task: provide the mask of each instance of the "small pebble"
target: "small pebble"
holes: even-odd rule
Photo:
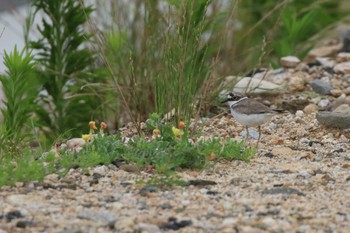
[[[327,107],[330,103],[331,102],[327,99],[323,99],[319,101],[318,106],[323,109]]]
[[[295,114],[297,117],[303,117],[304,116],[304,112],[300,110],[297,110]]]
[[[336,96],[334,97],[338,97],[342,95],[342,91],[338,89],[334,89],[330,91],[331,95]]]
[[[280,60],[281,65],[287,68],[294,68],[300,63],[300,59],[294,56],[285,56],[287,57],[282,57]]]
[[[318,109],[317,105],[313,104],[310,104],[306,106],[303,110],[304,113],[307,114],[307,115],[318,111]]]

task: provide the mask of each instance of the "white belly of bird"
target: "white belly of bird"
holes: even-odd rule
[[[244,126],[252,127],[256,127],[263,124],[269,120],[275,115],[274,113],[262,114],[250,114],[250,115],[238,113],[234,111],[232,111],[232,115],[234,116],[235,120]]]

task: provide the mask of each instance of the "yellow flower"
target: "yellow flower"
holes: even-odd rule
[[[95,121],[91,121],[89,122],[90,132],[88,133],[93,134],[95,129],[96,131],[97,129]]]
[[[95,121],[90,121],[89,124],[90,129],[94,130],[98,130],[97,129]]]
[[[213,151],[212,154],[211,152],[208,158],[210,162],[211,161],[215,160],[216,156],[216,155]]]
[[[85,142],[89,142],[92,138],[92,134],[83,134],[82,137],[82,139],[86,140],[85,141]]]
[[[183,130],[177,128],[173,126],[172,129],[173,134],[177,137],[183,135]]]
[[[107,128],[107,124],[106,123],[102,121],[100,124],[100,128],[102,131]]]
[[[104,128],[105,130],[107,128],[107,124],[106,123],[102,121],[100,124],[100,134],[103,135]]]
[[[160,130],[158,129],[154,129],[153,132],[153,138],[156,138],[160,136]]]
[[[184,129],[185,127],[185,123],[182,121],[180,121],[179,124],[179,129]]]

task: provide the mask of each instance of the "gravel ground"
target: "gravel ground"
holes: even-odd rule
[[[82,232],[255,232],[350,232],[350,175],[349,132],[326,128],[318,123],[315,118],[315,113],[294,115],[287,113],[274,117],[271,122],[264,125],[262,141],[258,152],[249,163],[240,161],[217,161],[203,171],[184,170],[178,173],[185,181],[191,181],[192,185],[167,189],[134,183],[138,180],[150,178],[150,174],[130,169],[119,169],[113,165],[91,168],[88,176],[78,169],[72,169],[66,177],[60,178],[55,174],[48,175],[42,183],[35,182],[26,184],[19,183],[14,187],[0,187],[0,232],[63,232],[67,233]],[[242,129],[229,114],[206,121],[203,135],[223,136],[228,134],[239,139]]]

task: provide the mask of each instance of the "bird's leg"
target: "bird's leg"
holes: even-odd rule
[[[247,125],[246,128],[246,137],[245,142],[245,146],[246,148],[248,144],[249,134],[249,130]]]
[[[246,139],[247,141],[250,135],[249,134],[249,130],[247,125],[246,127]]]
[[[257,142],[257,144],[256,148],[258,149],[259,144],[261,136],[261,126],[258,126],[258,130],[259,134]]]

